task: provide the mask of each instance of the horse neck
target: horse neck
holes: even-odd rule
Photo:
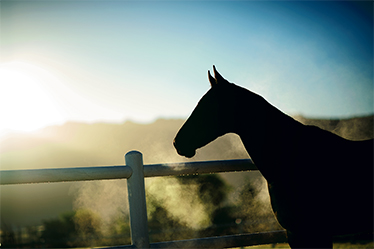
[[[260,169],[264,165],[278,164],[274,163],[283,155],[286,146],[292,146],[292,140],[298,136],[299,132],[302,128],[302,124],[283,113],[273,106],[260,96],[256,96],[256,104],[254,105],[253,101],[242,101],[240,108],[242,110],[246,110],[247,115],[237,115],[236,125],[233,131],[239,135],[248,153],[263,174],[270,169]],[[248,95],[246,99],[254,98],[253,95]],[[252,110],[256,108],[256,111],[250,112],[247,110]]]

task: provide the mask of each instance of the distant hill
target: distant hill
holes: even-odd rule
[[[69,122],[60,126],[51,126],[32,134],[11,134],[1,140],[0,147],[0,160],[1,170],[10,170],[65,167],[107,165],[124,165],[124,153],[133,150],[142,151],[145,164],[170,162],[191,161],[177,155],[171,142],[184,121],[179,119],[160,119],[150,124],[139,124],[128,121],[122,124],[115,124],[101,123],[89,124]],[[1,186],[1,214],[2,222],[19,226],[30,224],[40,224],[41,220],[57,216],[61,212],[71,210],[75,194],[71,192],[71,183],[57,183],[55,184],[39,184],[8,186]],[[358,140],[373,138],[373,125],[374,115],[370,116],[340,120],[328,120],[308,119],[300,116],[294,118],[307,125],[315,125],[349,139]],[[202,149],[198,150],[193,160],[209,160],[226,159],[249,158],[238,136],[233,134],[229,134],[218,139]],[[230,184],[236,186],[245,178],[245,174],[238,173],[225,177]]]
[[[299,116],[293,117],[298,121],[306,125],[312,125],[317,126],[325,130],[330,131],[340,136],[350,140],[364,140],[373,138],[374,126],[373,119],[374,121],[374,116],[370,114],[370,116],[350,118],[346,119],[310,119]]]
[[[13,169],[50,168],[80,166],[107,165],[124,164],[123,154],[131,150],[138,150],[143,153],[145,163],[154,163],[182,161],[186,159],[177,155],[172,145],[172,141],[184,120],[174,119],[160,119],[150,124],[139,124],[128,121],[122,124],[95,123],[91,124],[69,122],[63,125],[47,127],[34,134],[14,134],[8,136],[0,142],[0,161],[2,170]],[[351,140],[360,140],[373,138],[373,115],[365,117],[336,120],[309,119],[299,116],[294,118],[305,125],[314,125]],[[240,141],[239,137],[233,134],[229,134],[220,138],[198,151],[194,160],[207,160],[241,158],[247,158],[248,156]]]
[[[56,126],[48,127],[35,134],[19,134],[11,135],[2,141],[0,151],[0,157],[2,169],[16,169],[47,168],[81,166],[110,165],[115,165],[124,164],[124,154],[131,150],[139,150],[144,154],[144,163],[154,163],[184,161],[185,159],[177,154],[172,144],[174,137],[185,120],[168,120],[160,119],[150,124],[137,124],[129,121],[122,124],[112,124],[98,123],[92,124],[74,123],[69,122],[61,126]],[[239,153],[231,149],[234,135],[218,139],[219,143],[215,142],[213,147],[208,145],[204,153],[199,153],[194,160],[204,160],[246,157],[246,151]]]

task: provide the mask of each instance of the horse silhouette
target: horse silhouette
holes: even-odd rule
[[[269,103],[262,97],[246,89],[229,82],[222,77],[213,65],[214,77],[208,72],[211,88],[201,99],[191,115],[180,129],[174,140],[174,145],[178,153],[189,158],[194,156],[197,149],[204,146],[218,137],[228,133],[235,133],[239,135],[249,155],[267,181],[273,211],[279,223],[287,232],[288,242],[291,248],[332,248],[332,236],[337,235],[359,233],[367,231],[373,231],[373,140],[359,141],[350,141],[317,127],[304,125],[283,113]]]

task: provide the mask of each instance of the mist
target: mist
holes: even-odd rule
[[[100,216],[104,227],[110,224],[112,218],[121,215],[128,215],[127,183],[126,180],[107,180],[103,181],[77,182],[72,184],[69,190],[69,194],[73,196],[74,199],[73,204],[73,210],[83,210],[87,209],[92,211]]]
[[[170,177],[158,177],[148,182],[146,192],[149,197],[162,204],[162,205],[170,214],[176,220],[190,228],[197,229],[204,228],[210,225],[210,222],[206,208],[199,200],[196,196],[198,192],[198,187],[196,184],[186,185],[179,184],[178,178]],[[151,205],[148,209],[148,215],[151,220],[154,206]]]

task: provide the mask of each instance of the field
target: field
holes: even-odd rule
[[[370,242],[368,243],[361,244],[359,243],[355,244],[347,243],[334,243],[333,245],[333,249],[345,249],[362,248],[370,249],[374,248],[374,242]],[[284,243],[279,243],[281,244],[264,245],[254,246],[249,247],[245,247],[246,249],[263,248],[290,248],[288,244]]]

